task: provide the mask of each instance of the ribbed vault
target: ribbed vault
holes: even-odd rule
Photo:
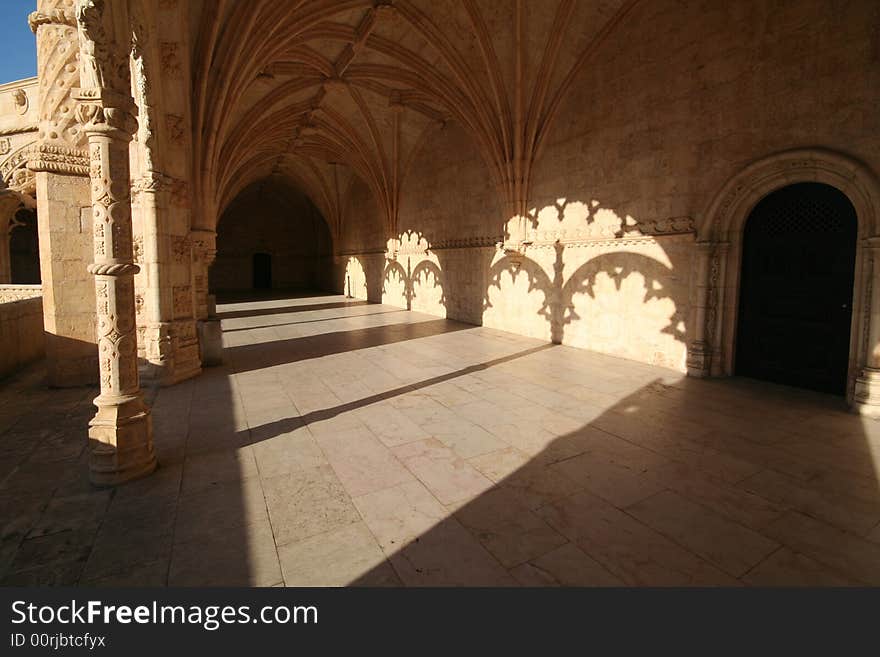
[[[522,0],[306,0],[298,2],[220,0],[192,6],[195,37],[193,129],[198,207],[194,224],[211,229],[225,206],[253,181],[270,176],[285,176],[306,191],[327,220],[337,240],[344,194],[353,176],[361,178],[373,192],[389,235],[396,235],[399,200],[409,164],[430,132],[450,121],[458,122],[473,138],[496,183],[507,217],[524,216],[533,161],[545,140],[554,115],[573,78],[613,27],[631,10],[636,0],[598,1],[550,0],[530,4]]]

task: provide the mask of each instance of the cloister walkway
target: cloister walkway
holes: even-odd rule
[[[160,469],[151,477],[105,491],[88,485],[86,433],[96,389],[47,390],[39,364],[0,385],[0,576],[2,584],[161,585],[880,585],[880,500],[875,463],[880,459],[880,423],[848,414],[841,399],[745,380],[696,380],[656,367],[337,296],[285,296],[220,305],[226,363],[178,386],[149,391]]]

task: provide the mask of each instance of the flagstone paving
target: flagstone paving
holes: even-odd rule
[[[146,392],[152,404],[159,468],[153,476],[110,490],[88,484],[86,432],[96,389],[46,390],[40,364],[0,383],[0,575],[3,585],[436,585],[541,586],[698,585],[880,585],[880,497],[876,467],[880,454],[880,423],[847,413],[842,399],[743,379],[693,380],[670,370],[343,297],[294,296],[218,305],[224,333],[225,363],[186,383]]]

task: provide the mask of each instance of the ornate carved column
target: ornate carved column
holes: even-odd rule
[[[98,410],[89,427],[91,482],[100,485],[114,485],[151,472],[156,466],[153,444],[150,412],[142,397],[138,374],[134,287],[134,276],[139,269],[133,262],[129,159],[129,144],[136,129],[135,106],[130,94],[129,49],[113,37],[113,25],[101,0],[80,0],[77,6],[82,70],[82,86],[77,113],[88,139],[89,151],[94,247],[94,263],[87,268],[95,277],[99,366],[101,392],[94,402]]]
[[[699,377],[705,377],[709,375],[711,363],[711,348],[706,331],[709,300],[710,272],[710,264],[714,248],[714,244],[710,242],[697,242],[696,285],[695,314],[693,332],[693,338],[688,348],[687,361],[687,371],[690,376]]]
[[[856,380],[853,399],[853,407],[856,412],[873,417],[880,417],[880,281],[877,276],[880,272],[880,236],[865,240],[866,255],[865,262],[866,271],[864,279],[866,288],[865,347],[865,366]]]

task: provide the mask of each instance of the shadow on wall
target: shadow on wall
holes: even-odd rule
[[[348,256],[342,276],[342,281],[339,287],[344,295],[351,298],[378,303],[382,302],[382,262],[384,262],[384,253],[378,252]]]
[[[510,247],[496,253],[488,272],[483,307],[483,325],[561,343],[684,371],[690,309],[693,231],[692,221],[686,218],[661,221],[643,221],[602,206],[599,201],[584,202],[558,198],[539,203],[525,219],[513,218],[506,227]]]
[[[444,284],[444,276],[438,256],[430,250],[430,244],[421,234],[410,231],[400,235],[397,240],[389,245],[389,251],[394,254],[394,259],[386,259],[382,292],[382,303],[442,317],[447,317],[447,302]]]
[[[614,355],[684,371],[692,295],[693,223],[690,217],[643,221],[602,206],[598,201],[586,202],[551,199],[539,204],[525,220],[514,218],[508,223],[504,242],[489,246],[490,238],[468,239],[433,243],[429,234],[408,230],[389,242],[384,258],[381,253],[349,257],[345,274],[344,292],[355,298],[373,300],[403,308]],[[376,284],[378,266],[382,268],[381,288]]]

